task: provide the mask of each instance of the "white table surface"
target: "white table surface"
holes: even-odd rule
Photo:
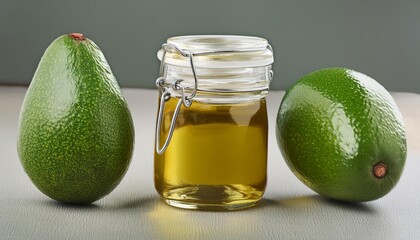
[[[304,185],[293,175],[284,162],[276,143],[274,125],[276,113],[284,92],[271,92],[267,100],[270,121],[268,179],[268,185],[263,199],[259,206],[247,210],[232,212],[204,212],[178,209],[165,205],[154,190],[153,179],[153,160],[154,130],[157,106],[157,95],[155,90],[128,89],[123,90],[132,112],[136,133],[135,150],[129,170],[120,185],[109,195],[91,205],[85,206],[71,206],[58,203],[50,199],[37,190],[26,175],[19,161],[16,150],[18,116],[26,88],[22,87],[4,87],[0,88],[0,239],[383,239],[420,239],[420,140],[420,94],[392,93],[404,116],[408,135],[408,155],[405,171],[398,185],[387,195],[381,199],[366,203],[340,203],[324,199],[313,192]]]

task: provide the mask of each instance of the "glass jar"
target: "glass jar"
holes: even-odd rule
[[[234,210],[253,206],[262,198],[266,185],[268,124],[265,98],[267,94],[272,76],[271,65],[273,61],[272,50],[266,39],[246,36],[202,35],[204,36],[184,36],[169,38],[157,54],[161,62],[160,75],[156,82],[159,90],[159,107],[156,131],[155,172],[155,188],[167,204],[180,208],[210,210]]]

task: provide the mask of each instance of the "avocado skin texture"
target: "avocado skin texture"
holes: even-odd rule
[[[336,200],[355,202],[371,201],[386,195],[397,183],[403,171],[407,152],[405,129],[400,112],[390,94],[378,83],[373,79],[365,75],[352,70],[341,68],[331,68],[318,70],[305,76],[289,89],[283,99],[277,116],[276,129],[278,143],[286,162],[295,175],[310,188],[321,195]],[[387,167],[386,177],[380,178],[374,177],[373,170],[377,163],[384,163]]]
[[[61,202],[77,204],[90,203],[99,199],[111,192],[121,181],[130,163],[134,144],[134,128],[130,112],[116,80],[102,52],[94,42],[86,38],[82,40],[73,38],[68,35],[63,35],[55,40],[47,49],[40,62],[26,94],[20,115],[18,137],[18,154],[24,169],[31,180],[39,190],[51,198]]]

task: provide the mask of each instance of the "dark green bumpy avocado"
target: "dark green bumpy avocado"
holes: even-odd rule
[[[278,143],[286,162],[295,175],[304,183],[319,194],[332,199],[353,202],[371,201],[382,197],[392,190],[400,178],[404,168],[407,152],[406,135],[403,120],[396,104],[386,89],[373,79],[361,73],[343,68],[330,68],[319,70],[306,75],[288,89],[283,99],[277,115],[276,130]]]
[[[86,38],[81,34],[74,33],[57,38],[46,50],[40,62],[26,94],[22,108],[19,122],[18,145],[18,153],[24,169],[32,181],[41,192],[58,201],[69,203],[89,203],[99,199],[109,193],[119,184],[128,168],[132,156],[134,140],[134,128],[130,112],[116,80],[102,52],[94,42]]]

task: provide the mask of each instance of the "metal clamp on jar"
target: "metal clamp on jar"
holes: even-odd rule
[[[158,57],[161,61],[159,78],[155,81],[160,93],[156,132],[155,173],[155,188],[168,205],[191,209],[218,210],[233,210],[254,206],[262,197],[266,184],[268,123],[265,98],[273,75],[271,68],[273,61],[273,52],[267,41],[259,37],[236,36],[204,36],[184,36],[169,38],[158,53]]]

